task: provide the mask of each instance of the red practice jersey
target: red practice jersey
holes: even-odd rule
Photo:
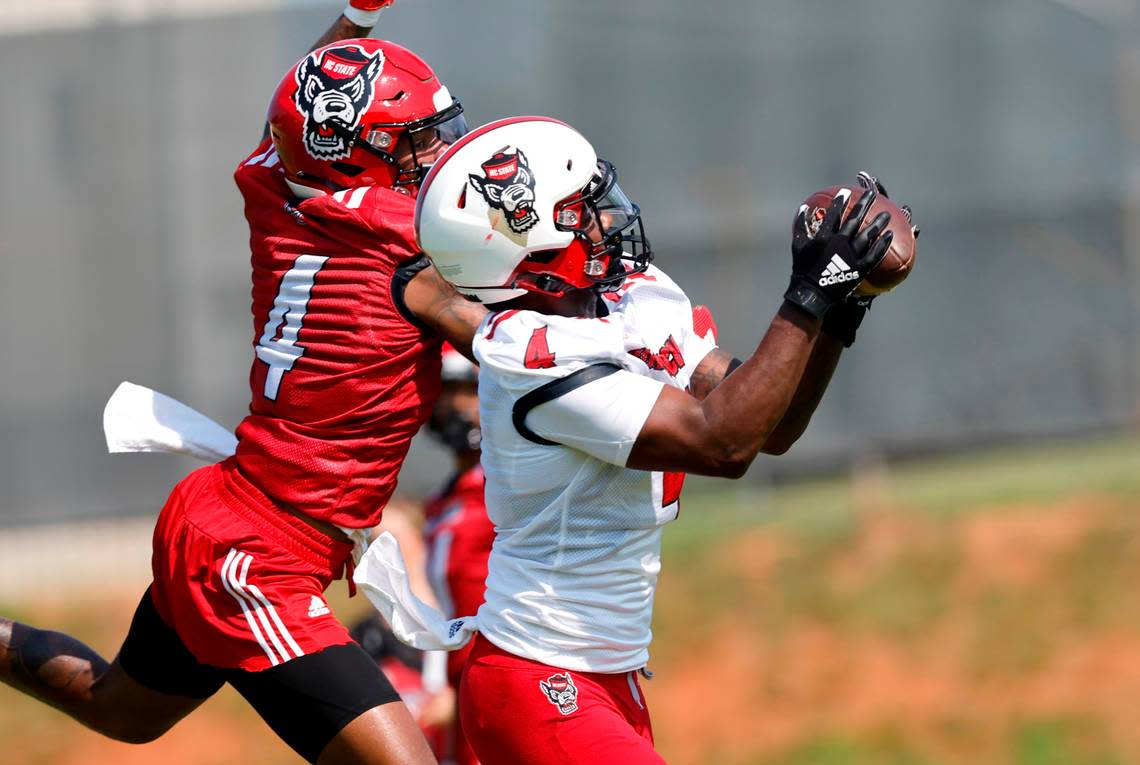
[[[495,535],[494,528],[488,517],[484,497],[484,476],[482,468],[477,465],[453,479],[443,492],[426,504],[424,533],[428,547],[428,572],[430,581],[441,607],[449,618],[474,615],[484,600],[488,561]],[[458,687],[458,678],[470,649],[470,643],[462,649],[450,652],[448,656],[448,679],[454,687]]]
[[[413,227],[414,199],[382,187],[363,187],[299,200],[287,184],[273,144],[267,139],[235,172],[250,229],[254,361],[250,372],[251,411],[237,429],[236,463],[242,474],[269,498],[313,517],[352,529],[377,525],[414,434],[426,419],[439,391],[440,341],[427,330],[416,325],[402,302],[402,290],[393,285],[401,268],[420,258]]]

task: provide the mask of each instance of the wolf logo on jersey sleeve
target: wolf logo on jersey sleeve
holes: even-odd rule
[[[692,327],[692,307],[688,298],[678,285],[660,269],[651,266],[645,273],[631,275],[618,291],[607,294],[613,314],[621,316],[626,331],[625,342],[627,353],[641,364],[630,363],[631,369],[687,388],[693,372],[708,353],[717,345],[699,334]]]

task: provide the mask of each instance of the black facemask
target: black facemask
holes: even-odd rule
[[[438,441],[451,450],[457,453],[480,451],[481,433],[479,426],[463,415],[457,412],[451,412],[444,418],[432,418],[428,424],[429,430]]]

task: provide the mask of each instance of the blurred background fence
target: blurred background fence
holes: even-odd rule
[[[788,472],[838,468],[849,460],[1134,426],[1140,405],[1140,16],[1132,0],[917,0],[815,1],[512,0],[404,0],[386,14],[376,32],[418,51],[465,104],[472,124],[514,113],[543,113],[569,120],[618,166],[624,188],[641,203],[660,265],[718,314],[725,348],[749,354],[778,304],[786,280],[790,218],[804,195],[868,169],[881,175],[896,198],[914,205],[923,233],[916,272],[901,289],[877,302],[807,436],[788,457],[757,463],[751,478],[769,482]],[[281,75],[338,12],[339,3],[195,0],[6,0],[0,12],[0,327],[0,525],[154,512],[188,464],[164,457],[110,457],[103,452],[100,415],[105,399],[123,378],[161,389],[234,426],[245,411],[251,336],[246,228],[230,173],[257,143],[267,100]],[[401,484],[414,495],[440,482],[441,456],[420,443]]]

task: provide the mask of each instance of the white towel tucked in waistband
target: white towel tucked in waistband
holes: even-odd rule
[[[209,417],[175,399],[147,387],[124,381],[118,387],[105,405],[103,420],[105,438],[109,453],[175,453],[191,456],[208,463],[224,460],[235,453],[237,440],[233,433]],[[354,545],[354,562],[359,562],[369,544],[372,529],[342,528]]]
[[[408,645],[421,650],[455,650],[466,644],[477,629],[476,617],[472,616],[450,619],[415,596],[410,587],[405,563],[397,541],[391,533],[385,531],[374,540],[355,569],[354,582],[389,624],[397,638]]]
[[[208,462],[220,461],[232,455],[237,447],[237,440],[231,432],[213,420],[179,401],[149,388],[124,381],[111,396],[104,409],[103,422],[108,451],[112,453],[137,452],[156,452],[185,454]]]

